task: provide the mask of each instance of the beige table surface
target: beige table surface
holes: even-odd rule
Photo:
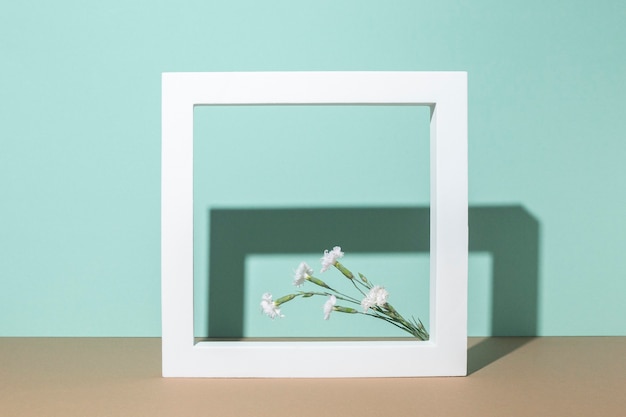
[[[343,416],[347,417],[384,416],[575,416],[626,417],[626,337],[510,338],[469,339],[469,377],[443,378],[346,379],[167,379],[160,377],[160,338],[0,338],[0,417],[55,416],[275,416]]]

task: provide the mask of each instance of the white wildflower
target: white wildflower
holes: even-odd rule
[[[337,300],[335,296],[334,295],[330,295],[328,300],[326,302],[323,307],[324,313],[324,320],[328,320],[332,311],[333,311],[335,305]]]
[[[361,302],[361,306],[363,307],[363,311],[366,312],[370,308],[376,306],[383,307],[387,302],[389,294],[387,290],[383,287],[379,286],[374,286],[369,292],[365,298]]]
[[[293,285],[298,287],[302,286],[305,281],[308,277],[312,276],[314,270],[305,262],[301,262],[297,269],[296,269],[294,274]]]
[[[332,251],[324,250],[324,256],[321,258],[322,262],[322,267],[321,272],[325,272],[327,270],[337,262],[337,259],[342,258],[344,254],[339,246],[335,246]]]
[[[269,317],[273,319],[277,317],[285,317],[280,312],[276,304],[273,300],[271,293],[266,293],[262,295],[262,300],[260,305],[264,313]]]

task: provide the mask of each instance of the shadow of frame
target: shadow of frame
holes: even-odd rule
[[[492,253],[493,265],[491,311],[491,336],[468,349],[468,375],[476,371],[504,356],[528,342],[537,334],[539,308],[538,304],[539,290],[540,225],[538,220],[521,206],[497,206],[469,207],[469,250]],[[493,339],[501,336],[509,336],[505,339]]]
[[[243,336],[243,295],[245,257],[249,254],[262,254],[317,253],[322,248],[331,247],[339,242],[352,253],[384,253],[429,252],[429,208],[318,208],[312,209],[214,209],[209,211],[210,245],[209,285],[208,302],[208,336],[212,338],[239,338]]]
[[[284,254],[309,252],[314,253],[339,242],[353,253],[412,253],[429,251],[429,207],[384,207],[378,208],[213,209],[208,211],[209,223],[208,237],[209,241],[209,288],[206,301],[208,305],[208,327],[206,331],[209,338],[243,338],[244,307],[243,302],[245,257],[250,254]],[[469,251],[490,252],[493,262],[491,313],[491,336],[535,336],[537,332],[539,267],[539,221],[520,205],[504,206],[473,206],[469,208]],[[486,339],[468,350],[468,372],[472,373],[517,348],[525,339],[516,339],[519,343],[510,343],[494,348],[493,341]]]

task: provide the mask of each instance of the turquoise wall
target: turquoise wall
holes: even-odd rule
[[[620,1],[581,2],[413,1],[131,1],[85,2],[62,0],[54,2],[13,2],[2,7],[0,27],[0,336],[159,336],[160,325],[160,76],[166,71],[460,70],[469,72],[470,277],[469,334],[625,335],[626,252],[626,166],[623,162],[626,151],[626,9]],[[337,156],[313,157],[326,143],[306,129],[299,133],[309,136],[297,162],[290,158],[298,150],[272,146],[272,137],[259,137],[234,150],[231,143],[212,144],[218,152],[255,160],[267,158],[274,163],[245,163],[238,190],[202,210],[237,225],[238,209],[253,220],[265,218],[257,209],[316,207],[332,211],[347,207],[376,210],[394,220],[408,214],[423,216],[424,201],[410,192],[412,169],[403,152],[391,147],[365,151],[386,181],[364,175],[362,184],[354,168],[339,168],[345,179],[341,193],[318,194],[318,183],[337,174]],[[246,280],[301,258],[291,251],[280,260],[268,254],[249,253],[244,260]],[[354,129],[344,121],[325,133],[347,141],[339,144],[343,153],[356,154],[361,147],[345,138]],[[358,244],[363,240],[354,237],[354,263],[385,272]],[[423,254],[390,253],[408,268],[420,268]],[[284,189],[268,194],[258,190],[274,177]],[[364,135],[371,144],[387,133],[370,129]],[[284,160],[292,161],[297,176],[276,167]],[[320,256],[305,244],[301,256],[315,260]],[[364,201],[359,186],[376,188]],[[271,156],[263,156],[265,142],[271,149]],[[232,134],[226,125],[216,133]],[[286,112],[275,117],[289,119]]]

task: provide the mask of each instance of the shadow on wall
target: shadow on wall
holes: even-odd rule
[[[337,241],[354,253],[412,253],[429,251],[429,207],[409,207],[403,208],[258,209],[209,209],[210,268],[208,276],[220,278],[209,280],[208,306],[209,316],[207,333],[210,338],[238,338],[243,336],[244,309],[243,302],[245,256],[251,254],[315,253]],[[469,251],[490,252],[493,258],[491,336],[535,336],[537,332],[538,304],[539,222],[521,206],[477,206],[469,208]],[[470,373],[503,356],[524,343],[522,338],[518,344],[509,344],[507,349],[494,349],[488,339],[471,348],[468,355]],[[298,238],[297,246],[292,243]]]
[[[519,338],[496,339],[488,338],[473,346],[468,351],[468,375],[506,355],[529,341],[538,333],[538,313],[539,257],[540,227],[538,220],[521,206],[490,206],[486,207],[469,207],[469,251],[491,252],[493,261],[492,280],[491,336],[526,336]]]

